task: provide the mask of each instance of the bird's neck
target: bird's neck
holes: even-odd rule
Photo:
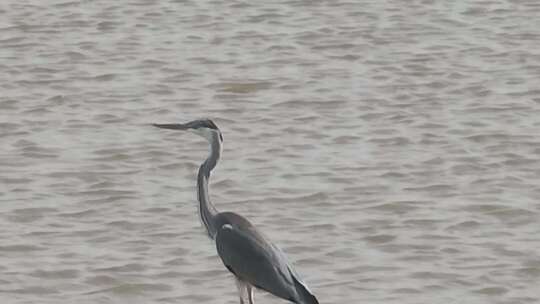
[[[222,143],[218,138],[217,136],[213,136],[211,140],[210,141],[210,153],[208,157],[202,165],[207,167],[208,174],[209,173],[214,169],[218,162],[221,157],[222,149]]]
[[[208,157],[199,169],[197,181],[198,192],[199,208],[200,216],[209,236],[214,239],[218,227],[215,227],[214,219],[218,212],[211,202],[209,196],[209,182],[210,174],[217,164],[221,156],[222,148],[222,144],[218,137],[214,136],[210,141],[210,153]]]

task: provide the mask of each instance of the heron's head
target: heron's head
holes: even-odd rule
[[[177,130],[191,131],[193,133],[203,137],[210,142],[214,140],[218,140],[222,143],[223,139],[220,131],[213,121],[209,119],[203,119],[199,120],[195,120],[184,124],[181,123],[177,124],[153,124],[153,126],[166,129]]]

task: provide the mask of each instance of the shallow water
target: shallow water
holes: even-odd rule
[[[221,128],[225,137],[224,157],[212,177],[211,196],[218,209],[241,212],[282,247],[322,303],[538,303],[540,276],[540,88],[540,6],[537,1],[459,1],[455,4],[432,1],[283,1],[272,4],[236,1],[9,1],[0,6],[0,185],[0,301],[8,303],[237,303],[235,284],[216,256],[214,245],[205,237],[196,215],[195,172],[208,151],[205,142],[191,135],[150,128],[151,122],[179,122],[211,116]],[[257,303],[283,303],[261,291],[255,294]]]

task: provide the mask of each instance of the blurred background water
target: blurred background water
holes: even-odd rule
[[[206,116],[215,120],[225,136],[224,155],[211,180],[211,196],[218,209],[242,213],[281,246],[322,303],[538,303],[540,276],[540,134],[540,2],[519,0],[477,1],[198,1],[137,0],[129,1],[5,1],[0,6],[0,301],[8,303],[237,303],[236,288],[199,224],[196,212],[195,176],[199,163],[207,156],[206,142],[192,135],[150,128],[152,122],[182,122]],[[283,303],[259,291],[255,296],[258,303]]]

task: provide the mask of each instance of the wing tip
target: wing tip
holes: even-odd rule
[[[308,288],[305,284],[300,281],[294,276],[292,276],[299,299],[298,304],[319,304],[318,300],[317,299]]]

